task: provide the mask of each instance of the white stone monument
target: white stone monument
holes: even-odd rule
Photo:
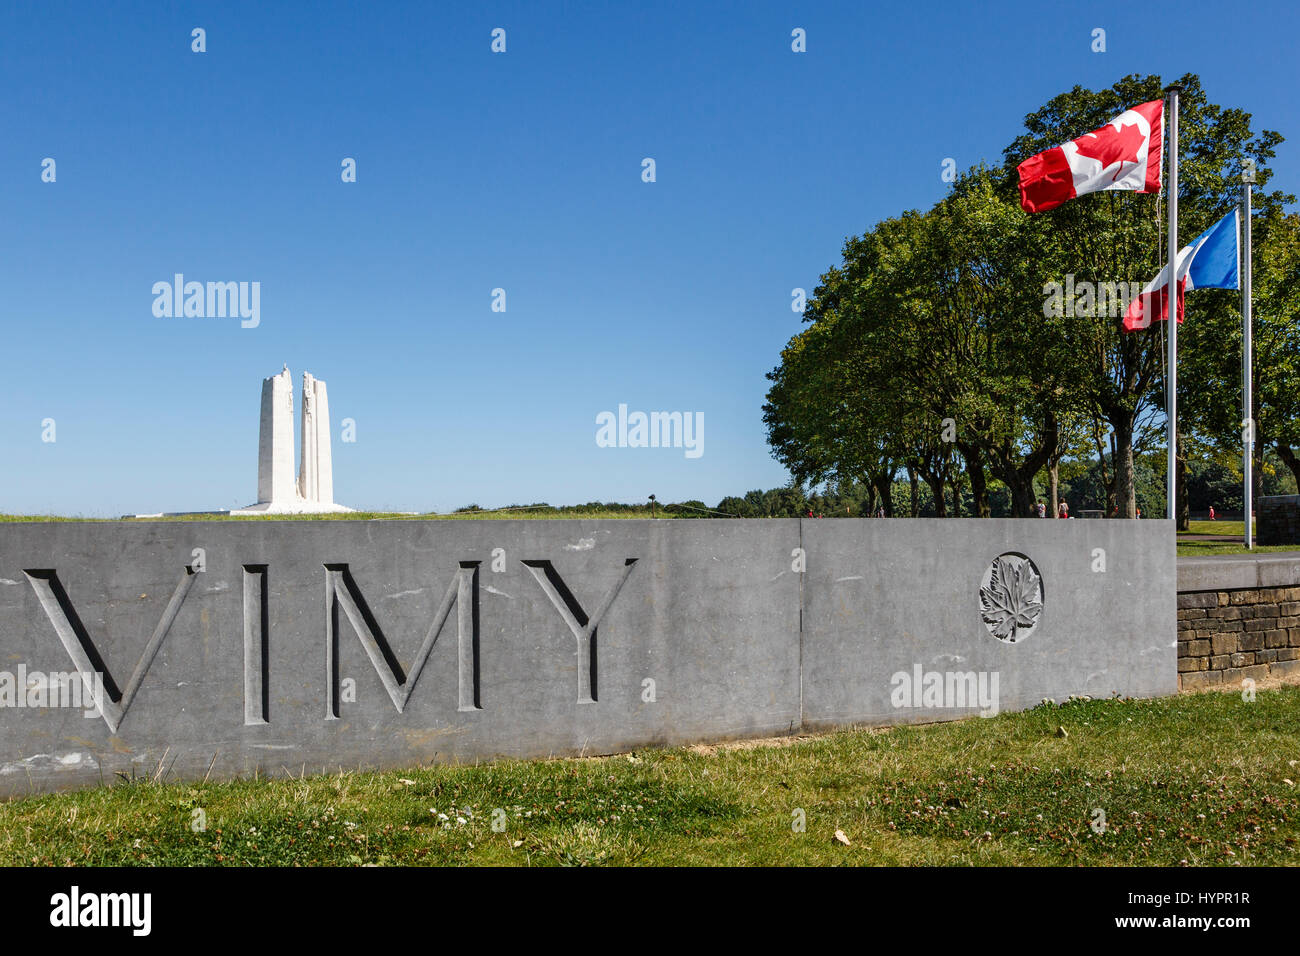
[[[296,482],[294,476],[292,376],[286,365],[280,373],[264,380],[262,387],[258,469],[258,502],[231,514],[292,514],[348,512],[352,509],[333,503],[330,427],[326,383],[304,372],[301,414],[301,458]]]

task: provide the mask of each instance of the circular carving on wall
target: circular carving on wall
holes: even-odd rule
[[[1036,630],[1044,605],[1044,590],[1042,577],[1034,563],[1025,555],[1013,552],[998,555],[984,573],[979,591],[981,619],[993,637],[1006,643],[1017,643],[1028,637]]]

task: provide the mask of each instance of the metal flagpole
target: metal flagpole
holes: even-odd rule
[[[1244,456],[1244,544],[1247,549],[1253,549],[1253,454],[1254,440],[1252,386],[1253,373],[1251,300],[1252,294],[1251,201],[1252,185],[1255,181],[1255,163],[1248,159],[1243,162],[1242,177],[1243,236],[1245,268],[1242,279],[1243,347],[1243,434]]]
[[[1167,187],[1167,203],[1169,215],[1168,238],[1168,282],[1166,289],[1168,347],[1167,370],[1167,397],[1166,401],[1168,433],[1167,486],[1167,518],[1176,520],[1176,462],[1177,364],[1177,317],[1178,289],[1176,263],[1179,248],[1177,236],[1178,172],[1178,111],[1180,86],[1174,85],[1167,88],[1169,99],[1167,112],[1169,124],[1169,173]]]

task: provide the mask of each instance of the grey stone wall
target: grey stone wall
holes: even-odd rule
[[[805,727],[940,720],[991,709],[977,691],[997,691],[992,709],[1012,709],[1071,694],[1149,696],[1176,690],[1173,533],[1167,521],[788,520],[300,521],[0,524],[0,794],[36,792],[162,771],[171,779],[293,773],[513,757],[609,753],[634,748],[779,734]],[[102,707],[79,697],[78,673],[101,676]],[[992,633],[1009,615],[1025,619],[1011,642]],[[1011,553],[999,578],[991,574],[996,557]]]
[[[1071,695],[1151,697],[1176,691],[1175,598],[1169,583],[1176,575],[1172,523],[1160,521],[911,520],[892,521],[804,521],[803,533],[811,564],[805,582],[804,721],[807,726],[935,720],[940,712],[930,708],[896,707],[890,676],[905,671],[998,673],[1002,710],[1030,708],[1046,697],[1061,700]],[[1034,632],[1012,644],[993,638],[981,620],[979,586],[983,570],[996,556],[1009,552],[1025,554],[1035,563],[1043,582],[1043,609]]]

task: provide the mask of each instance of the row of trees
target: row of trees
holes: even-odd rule
[[[877,489],[862,481],[832,482],[816,488],[790,486],[726,497],[706,513],[679,513],[678,517],[735,517],[752,518],[813,516],[836,517],[866,517],[874,514],[881,500]],[[1242,476],[1238,462],[1205,459],[1188,463],[1187,497],[1191,513],[1203,515],[1212,507],[1221,515],[1240,514],[1242,507]],[[1113,472],[1108,461],[1083,458],[1064,461],[1059,465],[1058,494],[1075,516],[1087,510],[1104,510],[1109,498],[1109,480]],[[1135,456],[1134,475],[1136,506],[1143,517],[1157,518],[1165,515],[1165,453],[1162,448]],[[932,517],[940,512],[932,492],[924,482],[896,479],[890,489],[896,516]],[[1296,479],[1272,451],[1264,459],[1262,486],[1264,494],[1296,494]],[[1014,514],[1009,488],[992,478],[987,487],[990,517],[1008,517]],[[959,509],[954,507],[949,490],[943,506],[946,514],[974,514],[974,501],[969,486],[961,486],[962,497]],[[1045,470],[1035,477],[1033,490],[1034,500],[1048,501],[1050,477]],[[701,502],[689,502],[701,509]]]
[[[714,506],[697,499],[675,502],[589,502],[584,504],[556,506],[543,502],[489,510],[473,504],[456,509],[455,514],[517,514],[524,517],[550,516],[716,518],[791,518],[812,515],[827,517],[866,517],[874,514],[881,501],[876,488],[862,481],[831,481],[814,489],[793,482],[786,486],[749,492],[741,496],[727,496]],[[1187,488],[1191,512],[1204,514],[1212,506],[1222,514],[1240,513],[1242,506],[1242,476],[1238,461],[1208,459],[1189,462]],[[1108,496],[1107,481],[1113,471],[1108,461],[1083,458],[1064,461],[1059,465],[1059,498],[1068,502],[1072,514],[1104,508]],[[1156,450],[1138,455],[1135,460],[1135,494],[1142,516],[1162,517],[1165,503],[1164,450]],[[931,517],[937,513],[936,501],[926,484],[899,477],[891,487],[891,499],[899,504],[896,516]],[[1265,455],[1261,486],[1266,494],[1297,494],[1297,481],[1273,451]],[[991,517],[1005,517],[1013,515],[1010,491],[998,480],[991,479],[987,488]],[[1033,491],[1036,500],[1047,499],[1049,476],[1045,470],[1035,477]],[[968,487],[963,487],[963,506],[947,513],[973,513],[973,498]]]
[[[895,506],[898,480],[927,488],[936,514],[993,514],[992,485],[1005,489],[1014,516],[1034,514],[1036,477],[1045,473],[1053,508],[1060,493],[1062,463],[1091,461],[1105,493],[1104,511],[1132,518],[1138,507],[1138,460],[1163,446],[1164,334],[1161,323],[1136,334],[1121,331],[1125,297],[1114,293],[1116,282],[1143,283],[1158,273],[1167,256],[1163,204],[1156,196],[1109,192],[1086,196],[1032,217],[1019,208],[1016,167],[1023,159],[1104,124],[1129,106],[1164,96],[1159,76],[1128,76],[1106,91],[1070,90],[1026,118],[1025,131],[1006,148],[1002,166],[973,168],[928,212],[908,211],[844,242],[843,261],[823,275],[803,314],[807,327],[789,342],[773,372],[763,415],[773,453],[799,484],[862,485],[891,514],[912,510]],[[1209,103],[1195,75],[1181,78],[1180,232],[1187,242],[1228,212],[1239,201],[1241,160],[1251,157],[1259,170],[1254,219],[1257,475],[1269,448],[1300,477],[1300,340],[1296,328],[1300,313],[1300,217],[1285,210],[1295,197],[1266,189],[1279,133],[1252,131],[1249,113]],[[1180,338],[1179,408],[1184,450],[1197,459],[1223,458],[1241,447],[1239,293],[1207,290],[1189,295]],[[1051,285],[1081,292],[1048,302]]]

